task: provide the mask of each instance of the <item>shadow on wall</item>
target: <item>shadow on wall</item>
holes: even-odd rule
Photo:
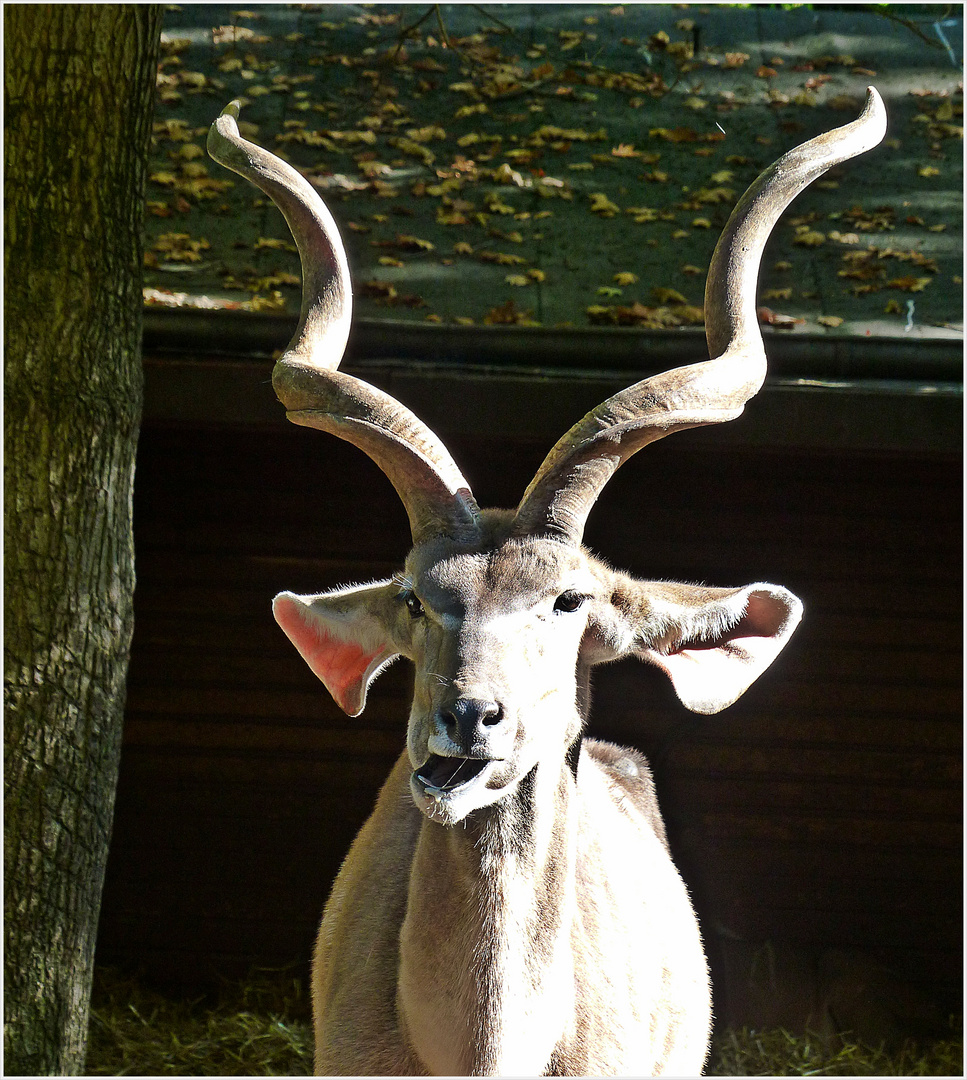
[[[948,1018],[921,993],[860,950],[809,950],[791,946],[720,939],[717,947],[722,991],[716,1009],[718,1024],[731,1027],[783,1028],[792,1033],[810,1032],[829,1040],[846,1031],[869,1046],[897,1047],[904,1039],[946,1035],[949,1029]]]

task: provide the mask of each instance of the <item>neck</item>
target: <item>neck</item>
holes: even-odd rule
[[[573,1002],[570,940],[574,915],[574,779],[563,760],[553,769],[538,765],[511,796],[450,828],[424,820],[414,860],[407,913],[401,935],[400,1006],[414,1047],[432,1072],[454,1074],[543,1073],[569,1023]]]

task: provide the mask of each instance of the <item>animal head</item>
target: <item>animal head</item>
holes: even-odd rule
[[[275,619],[348,715],[361,713],[371,681],[397,656],[414,663],[415,683],[407,737],[415,803],[427,816],[450,826],[513,792],[539,763],[564,768],[587,716],[588,672],[593,665],[633,655],[664,670],[687,709],[713,714],[733,703],[774,659],[801,619],[801,603],[784,587],[762,583],[732,589],[636,580],[591,555],[581,544],[586,518],[613,471],[641,448],[675,431],[735,419],[763,383],[767,364],[755,314],[756,279],[764,245],[781,212],[804,187],[827,169],[876,145],[885,134],[885,109],[873,88],[860,118],[792,150],[760,176],[737,204],[712,257],[704,302],[710,359],[647,378],[601,403],[557,441],[514,511],[480,509],[446,447],[418,418],[392,397],[339,370],[352,314],[347,261],[334,221],[316,192],[296,170],[238,134],[238,102],[228,105],[211,129],[210,156],[259,185],[281,208],[301,252],[304,300],[299,327],[273,373],[273,385],[291,420],[345,438],[369,454],[393,483],[407,511],[414,544],[401,570],[390,579],[309,596],[281,593],[274,601]]]

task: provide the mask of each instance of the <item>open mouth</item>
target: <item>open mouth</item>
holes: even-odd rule
[[[487,760],[456,757],[442,757],[432,753],[427,761],[415,772],[415,776],[427,793],[433,796],[457,791],[465,787],[475,780],[491,762]]]

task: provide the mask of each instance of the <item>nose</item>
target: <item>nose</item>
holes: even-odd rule
[[[440,708],[438,716],[441,725],[447,736],[467,755],[487,753],[487,743],[500,731],[504,718],[503,707],[495,701],[461,696],[451,703]]]

